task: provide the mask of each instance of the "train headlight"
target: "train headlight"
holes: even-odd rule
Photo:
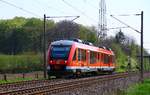
[[[67,63],[66,59],[65,61],[65,65]]]
[[[51,63],[54,61],[50,60],[50,64]]]

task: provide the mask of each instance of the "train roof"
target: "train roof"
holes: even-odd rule
[[[98,47],[91,45],[90,45],[83,43],[80,41],[79,42],[71,40],[58,40],[60,41],[55,41],[50,44],[53,45],[73,45],[78,48],[91,50],[92,51],[99,51],[103,53],[108,54],[114,55],[113,51],[110,49],[108,49],[104,47]]]
[[[55,41],[50,44],[52,45],[73,45],[74,43],[74,41],[68,40],[58,40],[60,41]]]

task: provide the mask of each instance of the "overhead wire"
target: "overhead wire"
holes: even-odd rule
[[[138,33],[139,33],[141,32],[136,29],[130,26],[117,18],[112,15],[110,15],[111,17],[115,19],[119,22],[125,25]]]
[[[35,4],[36,2],[35,7],[39,7],[37,8],[44,12],[43,7],[41,7],[41,3],[37,0],[32,0]],[[45,6],[44,5],[44,7],[45,7]]]
[[[36,16],[41,17],[41,16],[37,14],[27,10],[23,8],[9,2],[4,0],[0,0],[2,2],[6,4],[16,8],[29,14]]]
[[[142,14],[120,14],[116,15],[115,13],[115,16],[137,16]],[[112,13],[111,15],[113,15]]]
[[[99,8],[95,6],[91,3],[89,3],[87,4],[91,6],[90,7],[95,9],[98,10],[99,10]]]
[[[72,15],[72,16],[71,15],[67,15],[67,16],[65,15],[65,16],[64,15],[61,15],[61,16],[52,16],[52,15],[51,16],[47,16],[47,18],[51,18],[51,19],[59,19],[59,18],[74,18],[70,20],[73,21],[81,16]],[[41,5],[41,3],[43,3],[44,6],[51,9],[54,9],[55,10],[55,12],[58,12],[63,14],[65,14],[65,12],[60,10],[60,9],[57,9],[57,8],[48,5],[48,3],[45,2],[45,5],[44,2],[41,2],[39,0],[36,0],[37,5],[38,4]],[[48,6],[47,5],[48,5]]]
[[[94,22],[96,22],[98,21],[90,17],[84,12],[77,8],[72,5],[64,0],[62,0],[64,3],[70,7],[78,12],[79,12],[83,15],[89,19]]]
[[[59,12],[59,13],[65,14],[65,12],[61,10],[51,6],[48,3],[44,2],[44,1],[42,2],[45,7],[49,8],[49,9],[53,9],[56,10],[56,12]],[[39,5],[41,4],[39,0],[36,0],[37,1],[37,4],[39,2],[40,4]],[[35,0],[34,0],[35,1]]]

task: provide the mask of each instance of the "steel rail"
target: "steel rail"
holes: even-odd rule
[[[66,82],[61,83],[49,84],[42,86],[31,87],[24,89],[13,90],[7,91],[0,93],[0,94],[5,95],[24,95],[22,94],[32,95],[41,94],[39,95],[50,93],[55,93],[63,91],[68,89],[80,87],[91,84],[98,82],[103,82],[115,79],[128,77],[129,74],[127,73],[120,73],[122,74],[108,75],[97,77],[93,77],[81,79],[77,79],[72,81]]]
[[[5,91],[12,90],[23,89],[31,87],[34,87],[40,85],[42,86],[45,85],[55,82],[60,81],[59,79],[54,79],[56,80],[34,80],[30,81],[32,80],[28,81],[24,81],[20,82],[10,83],[1,84],[0,87],[0,93],[3,92],[7,92]]]

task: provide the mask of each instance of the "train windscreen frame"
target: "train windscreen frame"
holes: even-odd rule
[[[68,59],[71,46],[69,45],[52,45],[50,51],[50,58],[53,59],[62,59],[67,60]]]

